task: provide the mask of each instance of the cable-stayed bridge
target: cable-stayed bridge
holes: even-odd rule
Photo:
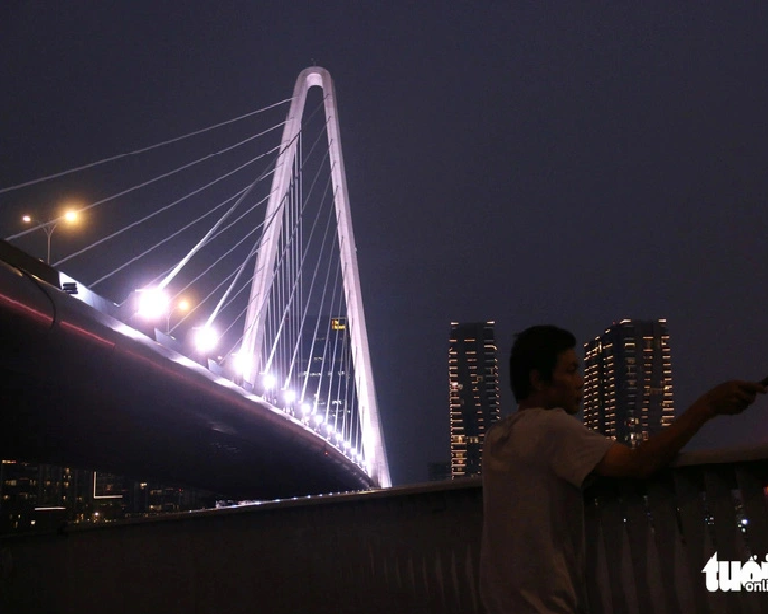
[[[0,446],[6,456],[165,479],[243,498],[278,498],[391,485],[375,392],[333,84],[327,70],[314,66],[299,74],[292,97],[209,127],[43,177],[0,188],[0,198],[14,197],[57,182],[75,186],[78,176],[108,186],[101,197],[77,207],[77,215],[100,231],[89,233],[89,242],[58,256],[56,240],[75,213],[25,216],[27,227],[8,234],[0,255],[0,334],[5,342],[0,357],[5,408]],[[25,252],[40,254],[40,229],[47,235],[47,264]],[[118,177],[132,177],[130,185],[112,186]],[[200,151],[200,140],[215,151]],[[140,166],[145,157],[156,166]],[[269,142],[282,129],[280,142]],[[277,112],[284,118],[269,124]],[[128,165],[123,175],[113,169]]]
[[[311,67],[299,76],[293,97],[207,128],[16,185],[0,187],[0,212],[42,198],[38,188],[59,183],[65,192],[82,184],[101,185],[101,195],[77,210],[96,229],[75,249],[73,236],[57,242],[75,213],[25,214],[29,228],[5,233],[10,242],[0,242],[0,448],[4,457],[90,468],[204,488],[242,498],[271,499],[389,485],[389,477],[370,362],[333,89],[326,70]],[[272,611],[395,612],[481,612],[478,578],[483,495],[478,480],[465,480],[370,493],[279,502],[115,525],[81,525],[4,538],[0,546],[0,609],[11,611],[91,611],[107,602],[115,612],[214,611],[224,602],[230,612]],[[594,480],[585,492],[585,561],[590,605],[598,612],[763,612],[763,601],[748,588],[713,592],[701,571],[717,556],[744,571],[768,552],[768,449],[682,453],[673,467],[642,481]],[[248,124],[279,112],[282,118],[265,128]],[[271,147],[262,143],[282,129],[282,139]]]

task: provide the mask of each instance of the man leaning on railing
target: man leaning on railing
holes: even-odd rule
[[[757,394],[766,392],[765,383],[731,381],[716,386],[697,399],[691,407],[666,427],[633,450],[586,427],[573,416],[579,411],[584,386],[575,350],[576,340],[571,332],[552,326],[537,326],[526,329],[515,338],[510,357],[511,386],[518,405],[518,412],[494,425],[486,434],[483,455],[483,502],[484,516],[480,570],[481,596],[489,614],[565,613],[587,613],[586,592],[583,481],[591,473],[607,476],[644,478],[669,463],[694,434],[713,416],[739,414],[754,402]]]

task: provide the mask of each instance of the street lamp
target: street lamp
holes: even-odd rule
[[[63,222],[69,225],[76,225],[79,221],[79,211],[72,209],[68,209],[58,218],[42,223],[41,226],[47,237],[47,254],[46,263],[50,265],[51,245],[51,236],[59,223],[59,222]],[[33,217],[27,214],[24,214],[21,219],[23,223],[28,224],[35,223],[36,221]]]

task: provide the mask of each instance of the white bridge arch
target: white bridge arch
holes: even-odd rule
[[[358,400],[362,450],[367,472],[382,487],[392,486],[376,398],[361,291],[355,243],[350,213],[349,198],[341,146],[334,86],[329,73],[325,68],[314,66],[301,71],[295,85],[292,101],[284,127],[279,156],[277,160],[265,218],[272,221],[265,229],[254,270],[254,274],[245,322],[242,351],[251,358],[245,380],[254,386],[264,365],[261,349],[265,332],[263,305],[273,283],[279,238],[282,226],[282,216],[277,214],[290,187],[292,169],[297,153],[297,147],[308,90],[315,85],[323,90],[331,173],[331,177],[337,223],[343,287],[346,303]]]

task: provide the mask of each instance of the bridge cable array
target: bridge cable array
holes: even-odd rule
[[[175,143],[245,119],[262,113],[291,101],[291,97],[222,122],[200,129],[145,147],[108,157],[86,164],[17,184],[0,188],[0,194],[14,191],[40,183],[45,182],[78,172],[96,167],[104,164],[151,151],[161,147]]]
[[[335,220],[337,193],[331,187],[337,161],[330,158],[329,117],[318,123],[315,119],[326,101],[325,96],[288,141],[260,152],[202,181],[195,176],[198,186],[57,260],[53,266],[74,263],[77,258],[130,235],[132,252],[109,270],[92,276],[91,289],[114,279],[150,256],[165,261],[141,292],[165,294],[167,321],[165,332],[167,336],[182,334],[216,296],[216,304],[192,331],[209,333],[226,349],[197,348],[199,361],[204,356],[229,372],[235,381],[247,370],[236,363],[256,360],[259,366],[256,380],[243,383],[305,425],[363,467],[365,462],[354,370],[355,366],[343,280],[347,274],[340,251],[342,238]],[[82,211],[91,210],[172,178],[181,178],[181,174],[248,147],[289,124],[290,116],[231,144],[183,163],[87,205]],[[141,154],[256,116],[283,105],[287,99],[226,121],[151,145],[1,189],[1,194]],[[193,199],[205,198],[206,209],[171,228],[149,246],[140,243],[153,234],[151,230],[136,239],[138,231],[185,203],[191,212]],[[169,307],[193,289],[204,298],[194,303],[172,326]],[[252,292],[245,302],[242,295],[254,282],[246,273],[252,265],[254,276],[266,272],[271,283],[262,296]],[[268,233],[276,234],[271,271],[252,261],[263,250]],[[243,344],[257,321],[263,332],[254,356],[245,356]],[[185,251],[168,263],[168,257],[178,253],[178,243],[207,220],[209,225]],[[284,194],[274,194],[277,172],[291,173],[288,186]],[[235,339],[232,330],[250,310],[257,314]],[[265,158],[271,161],[243,184],[239,177]],[[53,219],[9,236],[14,241],[59,220]],[[267,201],[276,202],[272,212],[256,222],[253,217]],[[117,306],[125,309],[135,293],[130,291]],[[91,264],[109,260],[122,251],[116,249],[108,258],[90,258]],[[281,166],[286,152],[290,153],[290,170]],[[273,189],[264,193],[263,183],[271,176]],[[215,331],[216,323],[227,315],[219,333]],[[321,156],[323,139],[329,144]],[[312,140],[306,130],[315,127]],[[208,280],[216,270],[218,279]],[[312,177],[305,190],[305,177]],[[305,153],[304,142],[312,143]]]

